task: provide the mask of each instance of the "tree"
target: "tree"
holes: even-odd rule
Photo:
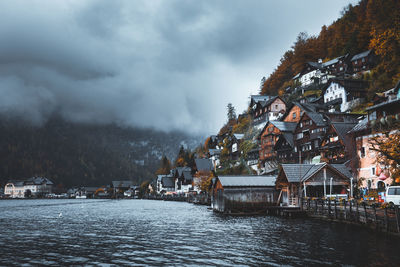
[[[171,168],[171,164],[169,160],[166,156],[163,156],[162,160],[161,161],[161,165],[160,167],[156,172],[157,175],[168,174],[170,173]]]
[[[216,176],[214,176],[213,172],[203,171],[199,171],[195,174],[196,180],[196,186],[198,186],[202,192],[209,192],[210,189],[212,184],[212,179]]]
[[[235,120],[236,120],[236,114],[234,106],[230,103],[228,103],[227,108],[227,115],[228,121]]]

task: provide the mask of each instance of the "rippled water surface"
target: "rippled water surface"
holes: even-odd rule
[[[42,265],[162,265],[179,266],[190,265],[216,265],[221,266],[244,265],[289,265],[293,266],[346,265],[364,266],[369,265],[396,266],[400,265],[400,239],[372,232],[357,227],[302,219],[288,219],[276,217],[232,217],[215,214],[204,206],[197,206],[187,203],[144,200],[0,200],[0,265]]]

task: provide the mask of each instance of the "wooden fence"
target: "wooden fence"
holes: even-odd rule
[[[301,210],[306,211],[307,215],[311,217],[315,217],[324,218],[341,221],[345,221],[357,224],[363,224],[380,231],[400,233],[400,212],[398,206],[394,207],[371,205],[365,202],[360,202],[356,200],[317,199],[308,199],[300,199],[300,206]]]

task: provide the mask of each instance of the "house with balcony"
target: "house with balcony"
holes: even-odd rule
[[[362,52],[353,56],[350,61],[351,61],[351,65],[353,73],[356,74],[365,72],[369,71],[375,66],[376,62],[376,58],[374,53],[371,49],[366,51]]]
[[[279,96],[275,96],[270,98],[266,101],[261,101],[256,104],[256,107],[254,111],[253,118],[253,125],[260,129],[263,127],[266,122],[273,120],[278,120],[285,114],[286,108],[286,104]]]
[[[320,148],[322,141],[327,129],[329,122],[327,118],[323,114],[314,112],[304,112],[294,131],[294,136],[295,148],[294,152],[298,152],[299,162],[304,163],[311,163],[314,157],[320,156],[319,148]]]
[[[364,102],[367,94],[366,90],[368,86],[367,82],[360,80],[347,79],[339,78],[335,78],[329,80],[323,91],[324,102],[328,107],[330,112],[338,111],[343,112],[349,111],[354,107]]]
[[[348,161],[351,157],[350,158],[351,149],[353,145],[353,139],[346,133],[355,127],[354,126],[358,123],[352,122],[331,122],[327,129],[326,133],[322,140],[320,148],[321,156],[321,160],[330,163],[337,163],[342,164]]]
[[[293,134],[297,124],[296,122],[273,121],[269,121],[264,127],[258,137],[260,141],[259,159],[260,163],[264,168],[264,172],[269,173],[273,172],[273,171],[277,170],[278,166],[277,154],[274,148],[279,135],[286,133]]]

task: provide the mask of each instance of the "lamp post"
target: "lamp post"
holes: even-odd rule
[[[305,182],[303,182],[304,190],[304,196],[307,197],[306,186]]]
[[[353,198],[353,177],[351,177],[350,180],[351,184],[350,193],[350,197]]]
[[[330,195],[332,198],[332,187],[333,181],[333,177],[331,177],[330,180]]]
[[[324,168],[324,182],[323,180],[324,184],[324,196],[326,199],[326,168]]]

